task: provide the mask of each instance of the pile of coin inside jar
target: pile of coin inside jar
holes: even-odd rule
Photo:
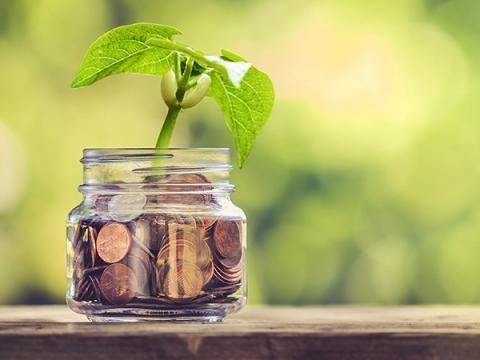
[[[106,305],[137,305],[199,304],[211,302],[229,302],[229,295],[233,294],[241,287],[243,271],[242,244],[242,220],[238,218],[207,215],[187,215],[183,213],[153,213],[144,211],[146,204],[171,200],[164,197],[177,195],[158,195],[153,197],[139,193],[130,194],[101,195],[96,198],[96,207],[104,210],[105,214],[83,217],[71,229],[73,297],[74,301],[100,303]],[[201,196],[204,202],[207,195],[182,195],[191,197],[185,201],[194,202]]]

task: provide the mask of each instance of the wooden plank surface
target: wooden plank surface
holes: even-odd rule
[[[480,307],[459,306],[395,307],[354,307],[340,306],[295,308],[287,307],[248,307],[238,314],[232,316],[223,324],[174,324],[152,323],[92,324],[85,321],[84,317],[73,313],[63,306],[46,306],[42,307],[0,307],[0,359],[67,359],[71,360],[82,359],[210,359],[340,359],[384,360],[409,359],[415,360],[444,359],[480,359]]]

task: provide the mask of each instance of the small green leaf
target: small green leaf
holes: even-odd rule
[[[140,73],[156,75],[162,75],[170,68],[174,65],[174,56],[172,51],[151,46],[146,44],[147,40],[154,38],[162,38],[171,39],[172,36],[182,34],[179,30],[169,26],[154,24],[141,23],[118,27],[106,33],[97,39],[90,47],[81,65],[78,73],[71,86],[75,88],[90,85],[99,80],[113,74],[124,73]]]
[[[238,159],[240,167],[242,167],[252,148],[253,142],[267,120],[272,110],[274,99],[274,92],[273,85],[270,79],[266,74],[251,66],[241,81],[239,87],[234,86],[232,82],[215,70],[210,73],[212,80],[208,95],[214,98],[222,110],[224,114],[227,126],[232,133],[234,137],[237,148]]]

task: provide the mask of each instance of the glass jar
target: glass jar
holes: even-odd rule
[[[235,188],[229,182],[229,150],[224,148],[164,149],[135,148],[115,149],[85,149],[81,162],[84,167],[84,184],[78,188],[84,197],[82,202],[69,213],[67,224],[67,302],[73,311],[84,314],[92,321],[127,321],[150,320],[220,322],[229,314],[238,311],[246,302],[245,252],[246,246],[246,215],[230,201],[230,194]]]

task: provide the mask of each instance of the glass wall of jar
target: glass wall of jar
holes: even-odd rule
[[[246,244],[246,220],[243,211],[230,202],[230,194],[234,188],[229,182],[229,149],[86,149],[81,161],[84,167],[84,184],[78,188],[84,196],[82,202],[69,213],[67,224],[67,303],[73,311],[84,314],[92,321],[126,321],[149,320],[221,322],[226,315],[238,311],[246,302],[245,254]]]

